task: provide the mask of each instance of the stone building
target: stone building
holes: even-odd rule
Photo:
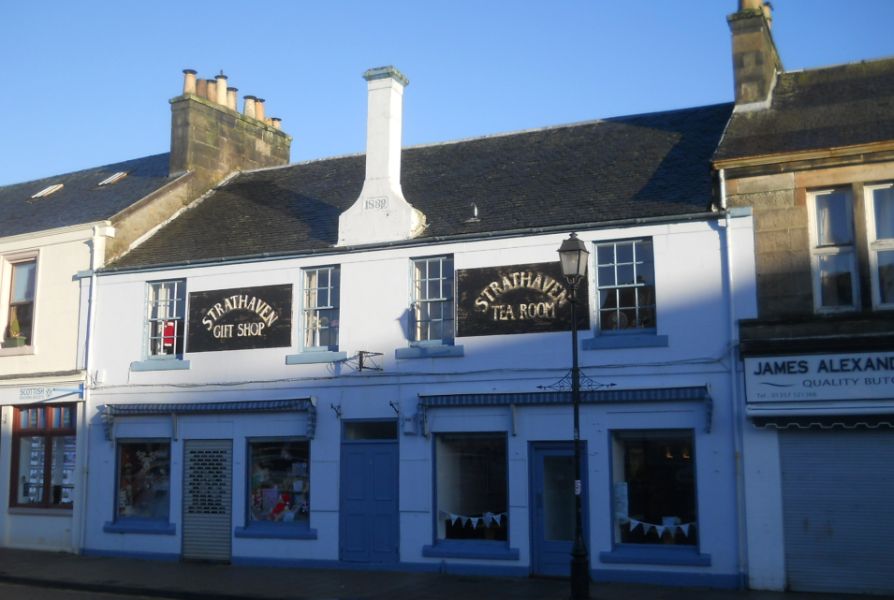
[[[90,350],[94,339],[96,269],[118,256],[238,169],[287,164],[291,139],[261,113],[239,114],[235,109],[235,89],[227,99],[226,77],[220,75],[213,82],[203,81],[204,95],[196,94],[194,72],[186,74],[190,87],[172,101],[172,143],[171,152],[32,181],[0,187],[0,412],[0,546],[77,551],[83,544],[85,450],[85,402],[89,401]],[[209,98],[208,88],[224,89],[226,105]],[[248,99],[246,108],[257,112],[258,100]]]
[[[746,1],[731,17],[737,105],[714,159],[721,183],[724,208],[751,207],[754,217],[758,318],[740,322],[738,344],[744,363],[746,423],[744,433],[749,582],[754,588],[891,593],[894,557],[889,548],[894,526],[889,506],[894,495],[894,481],[887,474],[894,459],[894,166],[894,58],[791,72],[784,71],[773,41],[767,8]]]

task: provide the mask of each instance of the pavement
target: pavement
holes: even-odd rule
[[[515,577],[484,577],[412,572],[347,570],[342,568],[324,569],[302,569],[290,567],[266,567],[102,557],[0,548],[0,582],[40,587],[189,600],[234,600],[238,599],[343,600],[377,599],[388,600],[466,600],[510,598],[516,600],[566,600],[569,596],[568,580]],[[595,582],[591,584],[591,600],[866,600],[868,596],[679,588]]]

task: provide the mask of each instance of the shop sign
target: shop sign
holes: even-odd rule
[[[894,397],[894,352],[764,357],[745,358],[746,393],[748,402],[784,402],[871,399],[889,399]]]
[[[51,398],[55,395],[54,393],[55,389],[50,387],[23,387],[19,389],[19,400],[25,402],[36,402],[46,400]]]
[[[571,319],[568,293],[559,262],[550,262],[461,270],[457,270],[457,333],[459,337],[556,331],[568,331],[571,327]],[[585,278],[578,287],[578,329],[589,329],[588,285]]]
[[[278,285],[193,292],[189,294],[189,318],[186,352],[197,352],[282,347],[291,346],[292,284]]]

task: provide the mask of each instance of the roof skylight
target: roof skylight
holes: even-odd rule
[[[126,172],[117,172],[105,179],[99,182],[98,186],[103,186],[113,184],[127,176],[129,174]]]
[[[31,196],[32,199],[47,197],[48,196],[63,188],[65,184],[59,183],[48,186]]]

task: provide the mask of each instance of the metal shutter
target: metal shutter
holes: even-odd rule
[[[859,430],[807,430],[781,431],[779,435],[781,461],[786,568],[789,589],[795,591],[848,592],[894,594],[894,551],[890,548],[894,542],[894,430]]]
[[[187,559],[229,561],[231,557],[232,520],[231,516],[232,474],[232,440],[187,440],[184,447],[183,533],[183,557]]]

